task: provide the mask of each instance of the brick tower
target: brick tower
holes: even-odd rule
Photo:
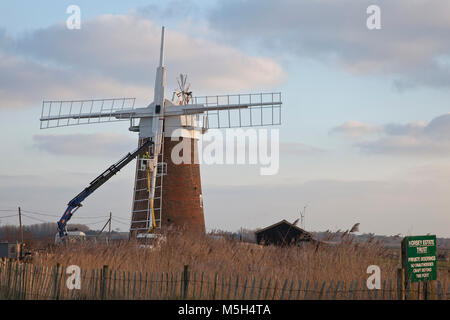
[[[163,162],[165,165],[160,167],[160,172],[156,179],[156,185],[162,187],[155,190],[154,202],[153,205],[154,209],[155,221],[157,227],[156,231],[168,229],[168,227],[185,229],[198,234],[205,234],[205,228],[200,171],[200,167],[198,163],[174,163],[171,156],[174,149],[178,146],[181,150],[178,156],[183,157],[186,150],[190,150],[190,159],[197,159],[198,155],[196,146],[197,140],[189,137],[182,137],[177,141],[172,141],[171,137],[164,138],[163,155]],[[148,199],[149,199],[148,180],[145,170],[141,170],[141,163],[137,160],[133,202],[131,232],[132,238],[136,233],[145,232],[149,229],[151,221],[151,210]],[[139,138],[139,145],[142,145],[147,138]]]

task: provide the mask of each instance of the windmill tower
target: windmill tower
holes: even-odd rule
[[[166,70],[164,64],[164,27],[162,27],[160,57],[156,75],[153,102],[143,108],[135,108],[135,98],[121,98],[92,100],[48,101],[43,102],[41,117],[41,129],[86,124],[119,121],[130,121],[130,131],[139,133],[138,143],[140,147],[150,140],[148,151],[142,151],[137,160],[133,198],[130,231],[132,237],[140,233],[156,232],[162,228],[172,227],[181,227],[193,232],[204,233],[205,229],[200,172],[199,164],[194,162],[177,164],[171,158],[172,151],[180,143],[186,144],[184,150],[190,150],[190,159],[198,159],[196,144],[202,133],[209,129],[233,128],[274,125],[281,124],[281,93],[269,93],[224,95],[193,97],[186,82],[187,78],[184,74],[178,79],[179,89],[174,92],[172,100],[166,99]]]

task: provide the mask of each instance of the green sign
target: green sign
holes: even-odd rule
[[[402,242],[402,265],[405,271],[405,277],[412,282],[436,280],[436,235],[428,235],[426,236],[413,236],[405,237]]]

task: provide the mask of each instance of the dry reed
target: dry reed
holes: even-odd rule
[[[184,234],[169,234],[166,241],[157,249],[140,249],[137,243],[127,241],[109,244],[79,243],[56,247],[34,257],[33,264],[45,266],[54,266],[57,262],[64,266],[73,265],[78,265],[84,270],[95,269],[107,265],[112,269],[124,271],[153,272],[178,272],[182,270],[184,265],[189,265],[189,270],[212,275],[217,273],[226,277],[238,275],[242,277],[271,279],[281,281],[288,280],[331,281],[352,281],[357,279],[363,281],[368,277],[366,270],[369,265],[380,265],[383,280],[391,280],[395,283],[396,275],[396,270],[400,265],[398,258],[392,258],[387,250],[379,243],[373,240],[363,243],[356,243],[351,235],[344,235],[336,245],[319,244],[319,246],[307,243],[301,246],[280,247],[274,246],[261,246],[254,244],[223,239],[214,239],[206,237],[196,237]],[[438,277],[446,286],[449,281],[449,273],[444,270],[438,270]]]

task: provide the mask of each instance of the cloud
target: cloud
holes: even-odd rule
[[[325,152],[327,152],[323,149],[319,148],[305,144],[296,142],[284,142],[280,143],[280,153],[283,154],[294,155],[299,156],[312,155],[319,154]]]
[[[111,156],[116,157],[135,149],[137,146],[137,140],[130,138],[132,137],[111,133],[96,133],[92,134],[63,134],[35,135],[33,136],[34,146],[39,150],[56,155],[85,156],[98,156],[96,157]]]
[[[150,18],[153,20],[161,19],[161,18],[173,20],[180,20],[180,14],[181,12],[184,18],[199,18],[198,14],[201,12],[203,7],[201,7],[193,1],[187,0],[170,0],[163,3],[160,1],[156,1],[146,1],[149,3],[131,10],[132,13],[143,17]]]
[[[277,55],[286,54],[304,58],[318,59],[340,67],[351,73],[358,74],[387,74],[395,79],[394,86],[402,90],[421,85],[450,89],[450,70],[449,65],[450,39],[448,35],[450,31],[450,5],[449,1],[433,0],[408,0],[386,1],[379,3],[381,11],[381,30],[368,30],[366,23],[368,16],[366,10],[369,5],[378,4],[370,0],[355,1],[351,0],[320,0],[290,1],[250,0],[245,2],[233,0],[224,2],[211,10],[209,16],[210,27],[217,32],[217,36],[233,43],[253,43]]]
[[[376,126],[372,125],[363,123],[358,121],[348,121],[341,125],[334,128],[329,132],[332,134],[341,134],[346,135],[352,137],[359,137],[365,135],[379,132],[380,130],[381,129]]]
[[[141,85],[132,85],[122,82],[118,79],[99,74],[82,74],[66,70],[53,66],[47,66],[18,56],[4,55],[0,53],[0,108],[35,107],[41,105],[43,99],[78,99],[84,97],[91,97],[95,98],[108,97],[139,97],[148,96],[152,91]]]
[[[32,31],[16,39],[9,38],[5,32],[0,32],[0,107],[16,107],[36,105],[44,98],[53,99],[95,98],[133,96],[146,103],[150,102],[156,69],[159,58],[160,28],[152,21],[135,14],[127,15],[103,15],[84,22],[80,30],[68,30],[64,24],[56,24],[46,28]],[[167,30],[166,37],[166,63],[168,75],[168,96],[176,86],[176,76],[180,73],[188,73],[194,94],[200,90],[210,91],[214,94],[226,91],[265,89],[280,84],[284,79],[284,73],[280,65],[272,59],[261,57],[251,57],[236,49],[220,43],[192,37],[182,32]]]
[[[450,154],[450,112],[449,113],[436,117],[428,123],[419,122],[415,123],[399,124],[388,124],[381,126],[375,126],[354,121],[350,121],[332,129],[331,132],[340,133],[350,136],[360,138],[355,146],[365,153],[380,154],[417,155],[445,155]],[[375,132],[377,134],[375,139],[368,139],[368,135]],[[349,125],[349,123],[355,123],[358,125]]]

